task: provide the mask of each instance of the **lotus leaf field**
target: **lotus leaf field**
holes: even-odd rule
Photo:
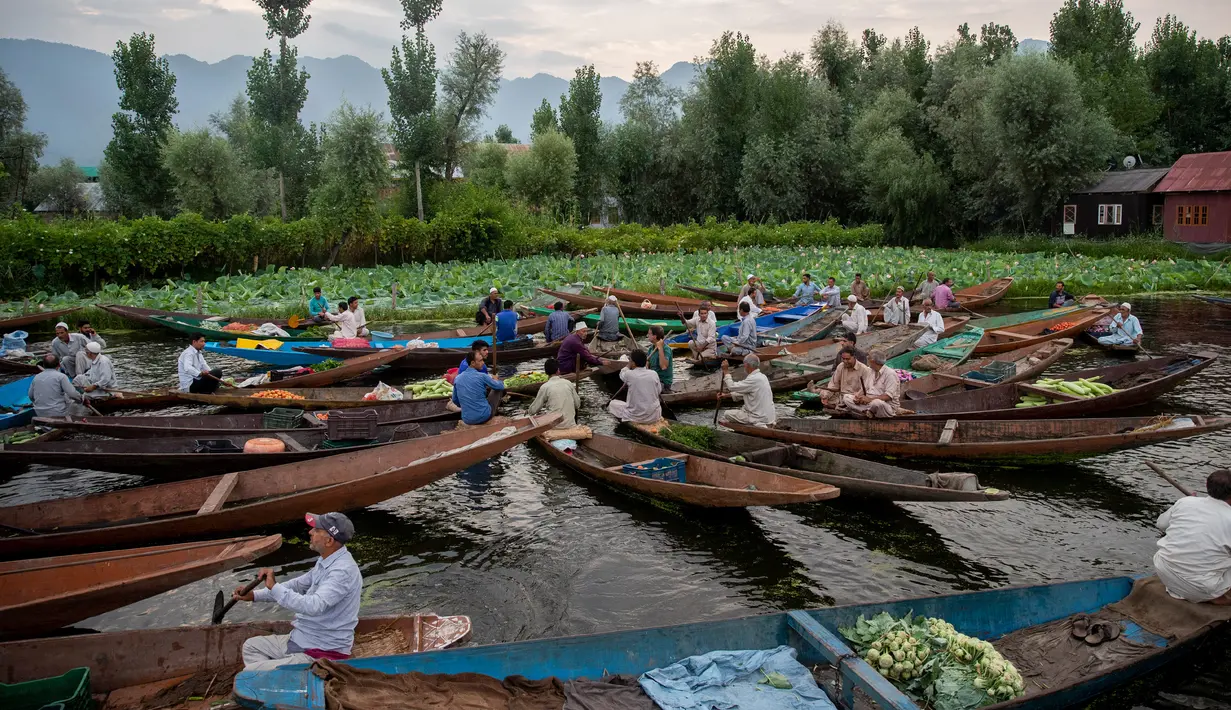
[[[477,262],[415,263],[397,267],[309,269],[270,266],[254,274],[223,276],[209,282],[174,281],[137,287],[107,283],[95,295],[32,293],[29,302],[49,308],[92,303],[112,303],[170,310],[194,311],[200,286],[204,311],[237,315],[282,316],[302,309],[314,286],[321,286],[332,303],[353,295],[361,296],[371,316],[390,317],[392,285],[397,284],[397,318],[471,309],[494,284],[508,297],[521,301],[534,296],[536,287],[582,282],[657,292],[661,278],[673,293],[677,283],[736,291],[746,274],[757,274],[780,295],[790,295],[804,270],[820,280],[833,275],[844,288],[858,271],[871,284],[873,295],[887,294],[895,285],[921,279],[928,270],[954,278],[956,289],[1005,275],[1017,277],[1009,296],[1042,296],[1052,289],[1056,279],[1063,279],[1072,293],[1097,293],[1108,296],[1141,293],[1231,290],[1231,270],[1218,261],[1172,259],[1147,261],[1114,257],[1095,258],[1037,253],[1007,254],[954,250],[877,247],[804,248],[766,247],[713,252],[631,253],[535,257]],[[20,303],[0,304],[0,313],[20,311]]]

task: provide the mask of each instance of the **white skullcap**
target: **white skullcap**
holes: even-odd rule
[[[586,330],[588,327],[586,321],[578,321],[574,326],[573,330],[576,332]]]
[[[67,330],[69,329],[69,326],[64,322],[62,321],[55,324],[55,328],[63,328]]]
[[[755,278],[755,276],[751,274],[750,274],[746,276],[746,280],[751,280]]]
[[[92,341],[86,344],[86,350],[92,353],[96,354],[101,353],[102,348],[100,344]]]
[[[1120,304],[1121,309],[1122,308],[1131,310],[1131,306],[1129,303],[1125,302]]]
[[[614,303],[618,300],[616,296],[614,295],[609,295],[607,298],[608,301]]]
[[[856,295],[852,294],[848,295],[847,299],[848,301],[853,303],[858,301],[858,297]]]
[[[497,288],[496,287],[492,287],[489,291],[489,294],[497,293],[499,292]]]

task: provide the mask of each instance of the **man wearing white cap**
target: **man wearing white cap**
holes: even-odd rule
[[[760,314],[765,303],[764,291],[765,287],[762,281],[754,275],[750,274],[746,276],[746,283],[742,286],[737,303],[747,300],[750,305],[750,312],[754,318]]]
[[[597,333],[591,344],[594,353],[601,355],[622,350],[622,338],[620,332],[620,310],[617,304],[617,297],[610,294],[600,312],[600,316],[597,326]]]
[[[497,314],[502,310],[503,302],[500,296],[500,292],[496,287],[492,287],[489,291],[488,296],[481,303],[478,311],[476,314],[476,324],[482,326],[494,323]]]
[[[557,354],[558,373],[562,375],[572,374],[576,371],[578,356],[583,365],[597,366],[602,365],[604,361],[592,354],[586,345],[584,339],[587,334],[588,326],[584,321],[578,321],[575,325],[573,331],[562,342]]]
[[[867,311],[859,302],[859,297],[854,294],[850,294],[847,298],[849,305],[848,313],[842,318],[842,326],[855,335],[860,335],[868,331],[868,315]]]
[[[81,332],[71,333],[66,322],[58,322],[55,326],[55,336],[51,342],[50,351],[59,358],[61,370],[71,379],[75,378],[78,373],[78,354],[83,352],[88,342],[96,342],[105,347],[105,341],[90,328],[88,322],[83,321],[82,325],[87,328],[89,335]]]
[[[108,355],[102,355],[102,346],[97,342],[90,342],[86,344],[84,352],[78,356],[77,370],[78,374],[72,381],[74,385],[82,390],[87,397],[106,397],[109,393],[105,390],[115,388],[117,383],[111,360]]]
[[[322,514],[306,513],[305,520],[310,528],[309,548],[320,555],[313,568],[306,574],[282,583],[276,582],[274,571],[268,568],[259,570],[259,578],[265,583],[245,594],[242,587],[236,588],[231,597],[238,601],[273,602],[296,613],[290,635],[257,636],[246,640],[241,649],[246,670],[270,670],[289,664],[312,663],[315,659],[344,660],[350,657],[362,594],[363,578],[353,557],[345,545],[354,535],[354,526],[347,516],[336,512]]]
[[[1113,317],[1111,327],[1111,334],[1098,338],[1099,343],[1105,345],[1135,345],[1140,346],[1144,335],[1138,318],[1131,314],[1131,305],[1127,302],[1120,304],[1118,313]]]

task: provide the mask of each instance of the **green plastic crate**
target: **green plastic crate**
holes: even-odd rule
[[[69,671],[61,676],[13,684],[0,684],[0,708],[7,710],[90,710],[94,706],[90,690],[89,667],[80,667]]]

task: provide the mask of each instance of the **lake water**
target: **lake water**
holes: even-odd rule
[[[1204,489],[1204,476],[1231,459],[1231,432],[1098,457],[1067,465],[977,469],[982,483],[1011,491],[1013,500],[982,505],[910,503],[862,507],[841,500],[808,506],[716,512],[673,511],[632,499],[551,464],[530,446],[520,446],[444,480],[352,514],[358,535],[350,546],[365,575],[364,615],[427,613],[470,615],[477,644],[707,620],[772,611],[1148,571],[1159,534],[1152,523],[1179,494],[1143,464],[1156,460],[1189,486]],[[1136,300],[1151,353],[1210,351],[1225,357],[1141,413],[1223,413],[1231,411],[1231,311],[1188,299]],[[186,586],[80,624],[102,630],[208,623],[214,591],[236,587],[252,577],[252,566]],[[104,332],[123,387],[172,385],[183,339],[160,331]],[[0,480],[0,505],[141,485],[138,477],[32,466]],[[1181,692],[1201,678],[1191,664],[1166,671],[1125,698],[1104,701],[1104,707],[1168,706],[1166,692]],[[275,567],[281,578],[306,572],[314,562],[302,525],[270,528],[287,536],[283,548],[258,564]],[[612,393],[587,380],[582,386],[582,421],[605,433],[614,425],[604,408]],[[1052,371],[1080,369],[1119,362],[1078,342]],[[274,606],[239,604],[227,618],[233,621],[286,616]],[[209,362],[233,372],[250,364],[215,356]],[[691,423],[706,423],[713,413],[695,409],[680,416]],[[1231,654],[1222,649],[1208,658],[1225,671]],[[689,376],[680,358],[676,379]]]

